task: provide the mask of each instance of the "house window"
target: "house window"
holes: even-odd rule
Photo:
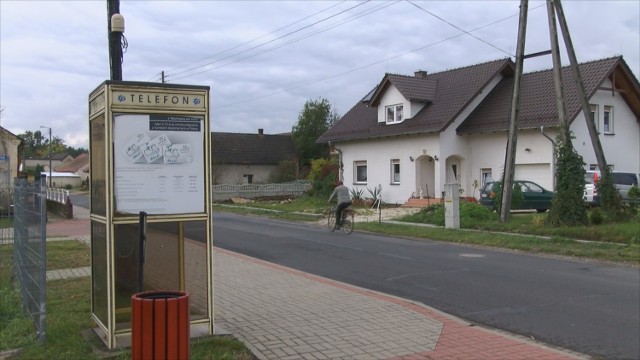
[[[253,182],[253,174],[244,174],[243,176],[245,185],[246,184],[252,184]]]
[[[367,162],[365,161],[355,161],[354,163],[355,183],[366,183],[367,179]]]
[[[596,131],[598,132],[600,131],[599,126],[599,109],[598,105],[592,104],[590,105],[591,111],[591,115],[595,125]]]
[[[493,181],[492,176],[492,169],[490,168],[484,168],[482,169],[481,170],[481,188],[485,188],[484,187],[488,182],[492,182]]]
[[[390,124],[393,123],[398,123],[402,121],[403,119],[403,105],[399,104],[395,105],[387,106],[385,107],[386,111],[386,123]]]
[[[399,184],[400,182],[400,163],[399,159],[394,159],[392,160],[391,161],[391,184]]]
[[[603,126],[603,130],[605,134],[613,134],[614,130],[613,106],[604,106]]]

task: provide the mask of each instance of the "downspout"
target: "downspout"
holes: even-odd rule
[[[339,180],[344,181],[343,172],[344,171],[343,166],[343,157],[342,150],[336,147],[335,148],[336,150],[339,154]]]
[[[552,155],[552,159],[553,181],[553,191],[556,191],[556,168],[555,164],[556,160],[556,144],[554,140],[544,132],[544,126],[541,126],[540,129],[541,134],[551,142],[553,146]]]

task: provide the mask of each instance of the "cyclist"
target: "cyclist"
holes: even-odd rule
[[[337,201],[338,203],[336,211],[336,228],[339,229],[342,225],[342,215],[344,210],[352,204],[352,201],[351,201],[348,187],[344,186],[342,181],[338,181],[338,182],[327,202],[331,202],[332,198],[337,195]]]

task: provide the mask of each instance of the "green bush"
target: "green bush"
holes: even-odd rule
[[[309,195],[316,197],[328,197],[333,190],[338,180],[338,176],[339,166],[337,160],[333,159],[328,160],[326,159],[316,159],[311,161],[311,169],[308,178],[312,185]]]
[[[591,224],[596,225],[602,224],[604,220],[604,215],[600,207],[594,207],[596,208],[592,208],[589,212],[589,220]]]
[[[479,204],[468,202],[461,202],[459,211],[461,228],[467,226],[467,224],[495,220],[497,215],[490,210]],[[445,224],[445,208],[443,204],[435,204],[427,207],[414,214],[403,217],[404,221],[414,222],[444,226]]]
[[[637,213],[639,208],[640,208],[640,189],[636,184],[629,189],[628,193],[629,201],[629,205],[633,213]]]
[[[502,200],[502,181],[495,181],[491,190],[495,195],[493,202],[493,210],[499,213],[501,212]],[[512,193],[511,204],[511,209],[518,209],[521,205],[523,200],[522,189],[514,184]]]
[[[556,180],[555,193],[547,219],[547,224],[554,226],[574,226],[587,225],[589,221],[583,197],[585,182],[584,178],[585,172],[583,159],[574,148],[570,139],[563,139],[560,135],[556,138],[557,142],[556,151],[557,156],[556,165]]]

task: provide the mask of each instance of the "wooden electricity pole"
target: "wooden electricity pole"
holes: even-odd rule
[[[562,68],[558,40],[555,14],[553,0],[549,0],[546,4],[547,8],[548,21],[553,67],[553,74],[556,97],[556,106],[558,114],[558,119],[560,123],[562,137],[564,143],[568,143],[571,140],[566,112],[566,108],[564,92],[564,85],[562,77]]]
[[[515,169],[515,163],[517,139],[517,134],[520,104],[520,95],[521,81],[523,69],[528,5],[528,0],[521,0],[520,7],[519,24],[516,55],[516,59],[514,81],[514,88],[512,98],[510,116],[510,124],[503,178],[501,211],[500,216],[500,222],[508,222],[511,207],[512,189],[513,180]]]
[[[580,71],[572,42],[560,0],[548,0],[554,5],[558,18],[563,38],[570,62],[571,67],[578,93],[590,138],[595,154],[600,171],[604,172],[607,167],[606,160],[591,111],[583,81]]]

